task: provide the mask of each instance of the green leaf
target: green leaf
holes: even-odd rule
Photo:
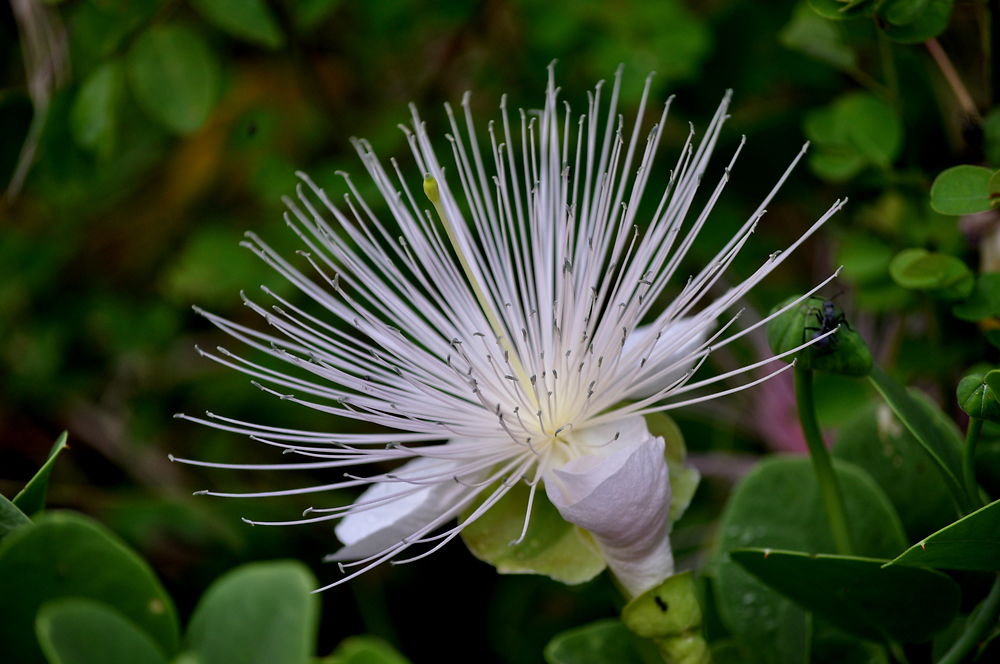
[[[874,0],[808,0],[808,4],[816,13],[825,18],[835,20],[841,20],[870,15],[874,5]]]
[[[14,530],[20,527],[31,523],[30,519],[13,503],[0,494],[0,540]]]
[[[61,451],[67,447],[67,432],[63,432],[58,438],[50,451],[46,461],[20,492],[14,497],[13,502],[24,514],[30,516],[40,511],[44,508],[49,477],[57,457]]]
[[[408,660],[385,641],[375,636],[364,635],[349,637],[342,641],[331,655],[321,660],[321,664],[410,664]]]
[[[293,20],[296,27],[299,31],[308,32],[314,29],[327,18],[338,6],[341,0],[300,0],[292,6]]]
[[[958,613],[960,597],[959,586],[944,574],[923,568],[883,567],[884,560],[835,555],[812,554],[764,549],[744,549],[731,552],[731,557],[758,578],[807,609],[826,619],[836,626],[860,637],[875,640],[890,639],[905,643],[929,641],[934,633],[946,627]]]
[[[944,480],[928,460],[923,448],[884,403],[870,403],[841,427],[832,452],[836,457],[860,466],[870,474],[896,508],[908,536],[913,540],[936,530],[955,518],[956,512]],[[923,394],[914,391],[915,404],[924,410],[936,427],[951,430],[945,436],[961,436],[953,423]]]
[[[929,536],[891,561],[890,566],[907,565],[956,570],[1000,571],[1000,501],[995,501],[964,517]]]
[[[864,156],[852,148],[848,151],[818,150],[809,155],[808,164],[819,177],[829,181],[838,182],[849,180],[863,170],[866,165],[866,161]]]
[[[961,440],[953,439],[942,430],[919,404],[915,396],[876,366],[869,377],[873,385],[883,397],[896,416],[912,434],[937,467],[958,506],[964,507],[966,499],[962,484],[958,479],[961,475],[961,461],[960,456]]]
[[[879,7],[879,15],[892,24],[899,26],[906,25],[913,22],[919,18],[926,9],[930,0],[884,0]]]
[[[147,564],[105,528],[87,517],[69,512],[46,512],[36,518],[34,525],[17,529],[0,542],[0,594],[5,600],[0,606],[0,661],[13,661],[25,664],[42,661],[42,655],[34,637],[34,621],[39,608],[49,600],[74,596],[103,602],[127,616],[142,630],[151,636],[165,653],[172,654],[177,650],[178,626],[172,602]]]
[[[805,4],[797,6],[790,21],[779,34],[780,43],[786,47],[805,54],[838,69],[847,70],[853,69],[857,64],[856,54],[844,41],[838,25],[820,17]]]
[[[890,20],[879,23],[881,28],[892,40],[902,43],[909,44],[920,43],[937,36],[943,32],[949,25],[954,0],[926,0],[925,6],[913,19],[897,25]],[[901,20],[905,14],[897,14],[897,20]],[[884,10],[880,8],[880,15],[885,17]],[[905,3],[889,3],[889,6],[903,4]]]
[[[218,100],[220,75],[218,62],[201,37],[191,29],[181,25],[161,25],[149,29],[137,38],[128,55],[128,79],[135,98],[145,112],[175,133],[186,134],[199,129],[209,117]]]
[[[808,615],[794,604],[766,586],[728,558],[729,551],[750,546],[827,552],[835,550],[810,460],[806,458],[772,457],[758,464],[736,488],[723,514],[720,531],[716,592],[718,605],[724,621],[733,635],[761,664],[780,664],[806,661],[810,650],[810,625]],[[856,550],[862,555],[888,558],[904,548],[907,543],[899,519],[882,490],[864,471],[849,463],[834,459]]]
[[[119,612],[102,603],[82,598],[67,598],[46,603],[37,614],[36,629],[40,645],[50,664],[166,664],[168,660],[158,645],[144,632]]]
[[[511,543],[519,538],[523,526],[530,489],[524,483],[518,483],[489,510],[461,531],[461,537],[474,556],[496,567],[499,573],[528,573],[541,574],[567,584],[575,584],[588,581],[604,570],[605,564],[596,547],[580,529],[564,520],[542,490],[536,490],[528,530],[523,540],[517,544]],[[478,501],[466,509],[461,518],[466,518],[478,505]]]
[[[992,205],[995,205],[1000,197],[1000,171],[995,171],[988,182],[988,194]]]
[[[662,661],[654,650],[651,657],[649,650],[650,646],[631,634],[622,622],[616,619],[605,619],[558,634],[549,642],[544,651],[544,657],[547,664],[649,664]]]
[[[973,291],[975,284],[974,274],[962,260],[946,254],[933,253],[921,248],[902,249],[893,259],[889,267],[890,275],[898,285],[913,290],[924,291],[942,299],[952,300],[967,298]]]
[[[280,561],[244,565],[224,575],[210,586],[193,613],[185,640],[185,647],[203,664],[303,664],[314,648],[318,617],[318,597],[311,592],[317,585],[310,571],[298,562]]]
[[[74,99],[70,112],[70,127],[74,139],[79,146],[96,153],[103,158],[109,158],[115,149],[118,112],[124,86],[124,69],[118,61],[111,61],[92,72],[83,82]]]
[[[217,27],[241,39],[273,49],[283,46],[284,39],[277,22],[264,0],[191,0],[191,4],[211,23]]]
[[[871,162],[880,167],[889,167],[897,157],[902,143],[902,127],[896,112],[885,103],[873,95],[864,93],[855,93],[844,96],[836,102],[836,110],[838,120],[846,129],[847,140],[855,147]]]
[[[806,116],[804,126],[805,133],[816,145],[815,151],[810,157],[810,166],[822,177],[832,180],[846,179],[861,171],[866,165],[871,164],[884,168],[890,167],[898,155],[902,141],[902,126],[895,111],[875,96],[867,93],[852,93],[841,96],[829,106],[811,111]]]
[[[990,210],[989,184],[993,174],[992,170],[984,167],[968,165],[958,165],[945,170],[936,177],[930,190],[931,206],[937,212],[948,215],[964,215]]]
[[[975,287],[971,295],[964,301],[954,306],[951,312],[958,318],[971,322],[977,322],[984,319],[1000,315],[1000,273],[984,273],[977,276]]]

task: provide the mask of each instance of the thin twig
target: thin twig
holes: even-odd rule
[[[971,95],[945,52],[936,38],[931,38],[924,43],[955,96],[964,113],[978,123],[982,123],[982,118]]]

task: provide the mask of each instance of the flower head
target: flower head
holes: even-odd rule
[[[663,439],[651,434],[642,416],[742,390],[789,367],[758,377],[756,371],[774,358],[695,382],[691,377],[713,349],[729,344],[762,323],[739,329],[734,305],[789,254],[774,254],[743,281],[723,292],[718,282],[747,241],[788,171],[738,231],[696,275],[677,274],[682,260],[704,226],[737,158],[724,169],[701,210],[692,209],[730,102],[727,94],[701,139],[691,132],[668,177],[655,176],[652,166],[671,101],[645,129],[649,79],[630,131],[617,111],[620,71],[610,91],[598,84],[581,116],[560,103],[551,70],[542,110],[513,115],[501,101],[499,124],[489,123],[485,136],[477,132],[466,95],[459,118],[448,106],[450,158],[445,169],[415,108],[406,133],[423,192],[394,160],[384,165],[365,140],[352,141],[382,200],[369,203],[346,173],[343,201],[336,204],[304,173],[296,199],[287,199],[286,221],[305,246],[294,264],[252,233],[244,244],[323,310],[320,315],[263,288],[269,306],[246,297],[244,301],[272,327],[267,333],[203,312],[219,328],[278,362],[263,364],[224,349],[204,355],[252,376],[263,390],[319,411],[380,426],[385,433],[331,433],[272,427],[213,415],[186,418],[250,436],[304,460],[265,467],[183,460],[213,467],[327,469],[399,461],[396,470],[381,469],[318,486],[245,495],[280,495],[368,487],[354,504],[312,509],[294,524],[341,520],[335,532],[345,546],[331,557],[351,572],[337,584],[391,559],[399,563],[424,557],[455,537],[523,481],[530,487],[522,538],[539,488],[566,519],[587,532],[619,582],[636,595],[672,574],[668,513],[671,496]],[[839,201],[788,249],[797,247],[841,205]],[[668,285],[681,281],[679,292],[664,308],[661,297]],[[746,374],[741,385],[720,390],[719,382]],[[639,219],[641,202],[656,211]],[[447,527],[462,512],[462,523]]]

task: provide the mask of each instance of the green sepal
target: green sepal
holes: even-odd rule
[[[958,402],[962,410],[971,417],[1000,423],[1000,403],[997,390],[1000,389],[1000,370],[992,370],[984,374],[972,374],[963,378],[958,385],[956,392]]]
[[[839,330],[822,341],[784,358],[788,363],[795,359],[799,368],[852,376],[865,376],[869,374],[873,365],[871,353],[862,337],[847,324],[840,309],[834,306],[830,309],[825,308],[828,301],[815,297],[810,297],[773,319],[767,326],[768,343],[775,354],[787,352],[799,346],[820,334],[824,321],[836,325],[839,319]],[[772,309],[772,314],[800,297],[794,295]]]
[[[591,580],[606,568],[605,562],[587,533],[564,520],[540,486],[535,492],[529,526],[524,538],[518,542],[523,526],[530,490],[524,483],[518,483],[490,509],[462,530],[461,538],[475,557],[494,566],[500,574],[541,574],[566,584],[577,584]],[[463,522],[491,492],[487,490],[459,516]]]
[[[679,664],[703,664],[710,661],[709,649],[701,633],[702,613],[692,572],[684,572],[667,578],[659,585],[647,591],[630,601],[622,611],[622,620],[628,629],[639,636],[653,641],[667,662]]]
[[[690,504],[700,482],[700,474],[696,468],[685,464],[686,456],[686,447],[682,432],[674,420],[666,413],[652,413],[644,416],[650,433],[663,438],[665,442],[665,456],[668,467],[668,473],[671,490],[671,500],[668,520],[673,523],[680,519]]]

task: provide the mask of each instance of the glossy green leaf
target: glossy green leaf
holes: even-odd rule
[[[16,505],[0,494],[0,540],[14,530],[20,527],[31,523],[30,520]]]
[[[994,171],[984,167],[968,165],[958,165],[950,168],[940,173],[933,182],[930,195],[931,208],[943,214],[950,215],[962,215],[985,211],[991,208],[991,202],[989,196],[989,183]]]
[[[883,403],[869,403],[840,427],[833,451],[834,456],[858,465],[870,474],[896,508],[910,541],[923,537],[952,521],[957,514],[945,482],[915,438],[894,415],[889,407]],[[936,427],[950,430],[943,434],[950,437],[961,437],[955,424],[923,394],[914,392],[913,396],[918,407],[922,408]]]
[[[838,69],[849,70],[856,66],[857,62],[856,54],[845,42],[839,26],[819,16],[803,3],[796,8],[789,23],[784,27],[779,35],[779,39],[782,45],[807,55]]]
[[[546,664],[653,664],[664,661],[651,648],[651,644],[645,643],[629,631],[622,622],[616,619],[607,619],[588,624],[559,634],[550,641],[543,652]]]
[[[946,575],[931,570],[909,567],[883,567],[884,560],[865,558],[762,549],[743,549],[731,552],[732,559],[770,586],[836,626],[860,637],[874,640],[891,639],[904,643],[929,641],[934,633],[946,627],[958,613],[960,597],[959,586]]]
[[[81,598],[65,598],[46,603],[39,611],[36,620],[36,630],[39,642],[49,664],[165,664],[168,660],[159,646],[146,633],[120,613],[103,603]]]
[[[942,430],[919,404],[915,396],[876,366],[869,377],[872,383],[885,400],[896,416],[913,435],[941,474],[957,505],[964,506],[966,499],[962,484],[958,479],[961,475],[961,461],[960,456],[961,440],[950,437]]]
[[[810,621],[807,613],[728,559],[728,553],[738,548],[761,547],[827,552],[835,550],[810,460],[806,458],[773,457],[762,462],[738,484],[723,514],[720,530],[716,591],[717,603],[727,626],[742,648],[751,653],[762,664],[780,664],[806,661],[810,652]],[[899,519],[882,490],[864,471],[849,463],[835,459],[835,467],[843,494],[855,549],[862,555],[889,558],[905,547],[907,542]]]
[[[409,664],[409,660],[383,640],[374,636],[364,635],[349,637],[342,641],[331,655],[321,660],[322,664]]]
[[[134,96],[145,112],[169,129],[179,134],[185,134],[197,130],[206,122],[218,100],[220,80],[219,65],[203,39],[189,27],[174,24],[157,26],[149,29],[137,38],[128,55],[128,78]]]
[[[119,108],[124,88],[124,68],[118,61],[114,60],[104,64],[89,75],[83,82],[74,99],[70,112],[70,127],[74,139],[79,146],[96,153],[103,158],[109,157],[115,151]]]
[[[881,22],[880,27],[894,41],[907,44],[917,44],[937,36],[943,32],[949,25],[954,0],[926,0],[925,6],[921,9],[909,20],[898,25],[889,20]],[[901,20],[901,11],[897,16],[897,21]],[[898,2],[893,4],[900,5],[906,3]],[[882,8],[879,15],[884,15]]]
[[[195,655],[201,664],[303,664],[314,648],[318,621],[318,597],[311,592],[316,588],[316,582],[310,571],[298,562],[279,561],[244,565],[224,575],[209,587],[193,613],[185,639],[185,649]]]
[[[890,273],[893,279],[898,285],[912,290],[925,291],[934,296],[948,300],[965,299],[972,293],[975,283],[974,274],[964,262],[954,256],[938,253],[933,253],[921,248],[910,248],[899,252],[890,263]]]
[[[511,544],[521,536],[530,489],[520,482],[489,510],[461,531],[461,537],[471,552],[478,558],[493,565],[501,573],[531,573],[544,575],[567,584],[581,583],[592,579],[606,567],[604,561],[586,534],[575,526],[563,520],[557,509],[549,501],[544,490],[536,490],[532,505],[532,512],[527,532],[521,543]],[[462,515],[463,520],[478,504],[473,504]]]
[[[63,432],[58,438],[50,451],[46,461],[20,492],[14,497],[13,502],[24,514],[30,516],[44,509],[49,477],[56,459],[61,451],[67,448],[67,432]]]
[[[264,0],[191,0],[191,4],[210,22],[221,29],[237,37],[272,49],[280,47],[285,41],[276,19]]]
[[[989,571],[1000,571],[1000,501],[995,501],[960,519],[927,537],[891,561],[891,566],[902,565],[922,566],[943,569]]]
[[[46,512],[36,518],[34,525],[17,529],[0,542],[0,594],[5,600],[0,606],[0,661],[12,661],[27,664],[43,660],[34,635],[34,621],[39,608],[50,600],[66,597],[88,598],[107,604],[126,616],[151,637],[166,654],[176,652],[178,638],[178,625],[172,602],[147,564],[101,525],[84,516],[69,512]]]

